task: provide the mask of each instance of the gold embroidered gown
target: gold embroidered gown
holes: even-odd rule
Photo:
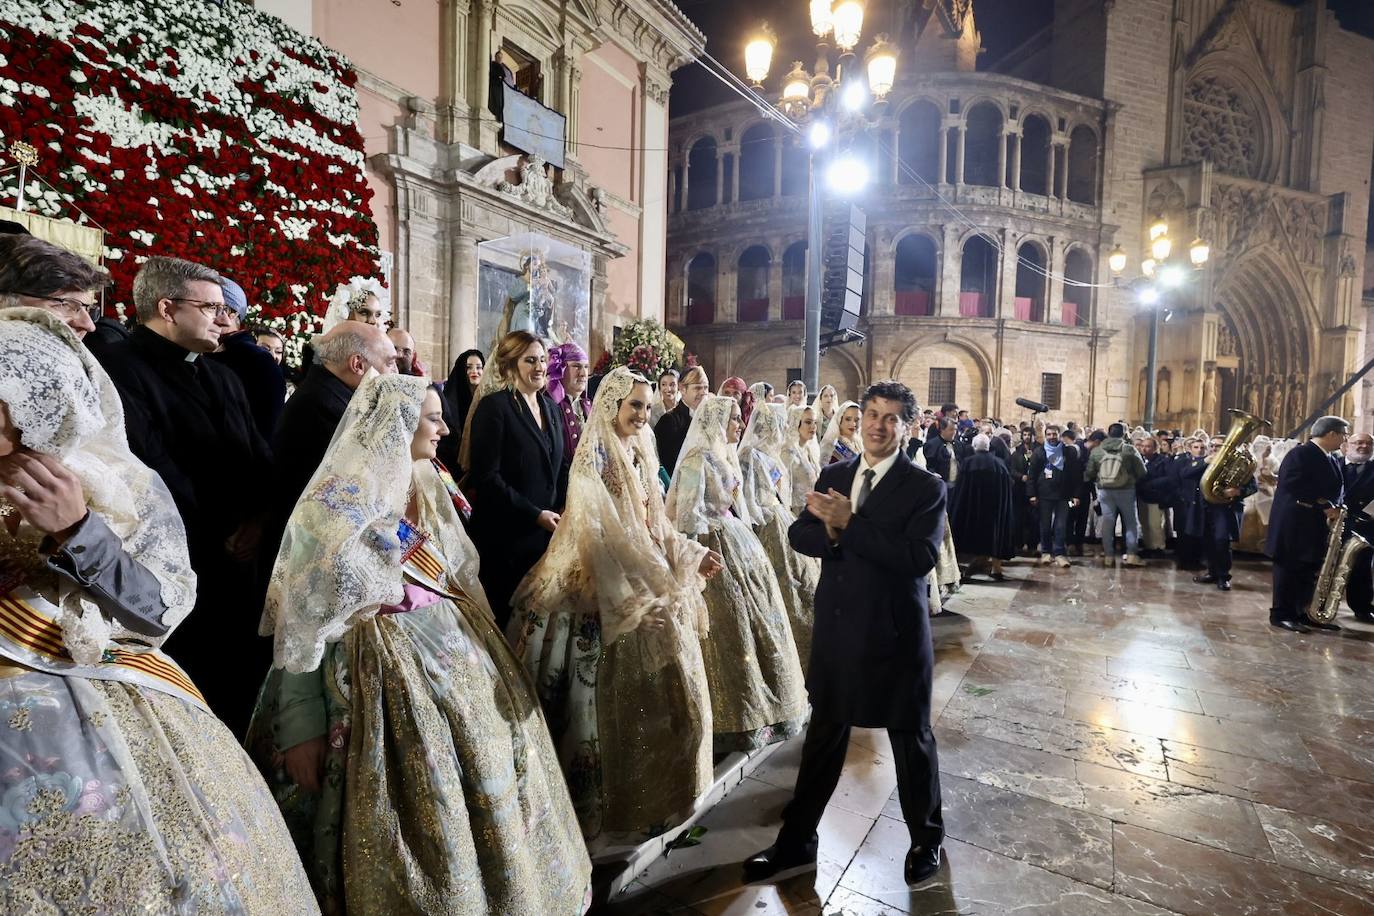
[[[756,749],[800,733],[808,708],[802,671],[787,611],[772,564],[751,527],[731,510],[740,484],[738,471],[712,451],[697,451],[680,460],[674,476],[674,521],[680,532],[697,534],[701,542],[721,555],[724,569],[707,583],[705,594],[711,629],[703,647],[714,721],[716,753]]]

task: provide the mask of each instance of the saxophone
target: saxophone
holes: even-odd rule
[[[1213,457],[1201,480],[1200,489],[1206,502],[1215,505],[1226,505],[1232,503],[1233,499],[1225,496],[1224,491],[1231,487],[1242,488],[1253,478],[1255,461],[1242,445],[1258,427],[1271,427],[1270,422],[1235,408],[1231,408],[1227,411],[1236,417],[1223,443]]]
[[[1372,546],[1367,539],[1353,531],[1342,547],[1342,538],[1348,509],[1341,505],[1338,517],[1332,522],[1327,547],[1312,600],[1306,610],[1307,617],[1317,623],[1329,623],[1335,619],[1344,595],[1348,577],[1359,554]]]

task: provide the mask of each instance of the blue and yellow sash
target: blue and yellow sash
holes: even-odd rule
[[[0,655],[26,667],[56,675],[119,681],[158,690],[208,710],[205,700],[185,671],[159,650],[153,649],[137,652],[107,647],[100,662],[93,666],[77,664],[66,650],[61,628],[45,610],[52,607],[49,603],[26,588],[21,587],[0,596]]]

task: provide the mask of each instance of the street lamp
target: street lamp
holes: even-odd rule
[[[878,35],[863,56],[863,67],[856,66],[856,50],[861,42],[865,11],[863,0],[809,0],[808,7],[811,29],[817,39],[814,75],[809,74],[799,61],[783,78],[777,107],[792,124],[806,127],[811,153],[808,213],[806,302],[803,380],[810,390],[819,390],[823,215],[823,181],[841,195],[855,194],[869,182],[872,166],[852,151],[848,139],[867,126],[871,115],[881,111],[896,81],[898,52],[886,35]],[[745,72],[756,89],[761,89],[771,65],[777,37],[765,25],[745,47]],[[841,150],[821,173],[821,159],[829,148]],[[838,66],[831,70],[831,43],[839,52]]]
[[[1142,278],[1137,282],[1139,303],[1151,312],[1147,357],[1146,399],[1144,423],[1148,429],[1154,430],[1156,388],[1159,314],[1161,310],[1170,312],[1165,301],[1171,290],[1181,287],[1188,280],[1189,272],[1185,266],[1169,260],[1174,250],[1167,223],[1162,215],[1156,217],[1148,229],[1149,240],[1147,254],[1140,264]],[[1210,246],[1199,236],[1188,246],[1188,259],[1193,271],[1201,270],[1210,258]],[[1119,261],[1124,269],[1125,253],[1118,248],[1109,255],[1109,268],[1118,273],[1112,262],[1120,251]]]

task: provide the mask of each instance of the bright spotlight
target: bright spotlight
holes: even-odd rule
[[[1153,286],[1147,286],[1140,291],[1139,296],[1140,303],[1147,306],[1152,306],[1158,303],[1160,298],[1160,294],[1157,288]]]
[[[863,190],[870,178],[867,164],[861,159],[851,154],[845,154],[832,162],[827,171],[827,180],[830,188],[843,195],[851,195]]]
[[[830,142],[831,136],[831,128],[827,121],[816,121],[811,126],[809,132],[809,140],[810,146],[814,149],[819,149],[825,147]]]
[[[1159,274],[1159,280],[1166,287],[1171,288],[1175,288],[1181,285],[1185,281],[1186,277],[1184,269],[1180,266],[1171,264],[1160,269]]]
[[[844,87],[841,100],[846,109],[853,111],[859,111],[864,107],[867,101],[867,88],[861,81],[855,80]]]

